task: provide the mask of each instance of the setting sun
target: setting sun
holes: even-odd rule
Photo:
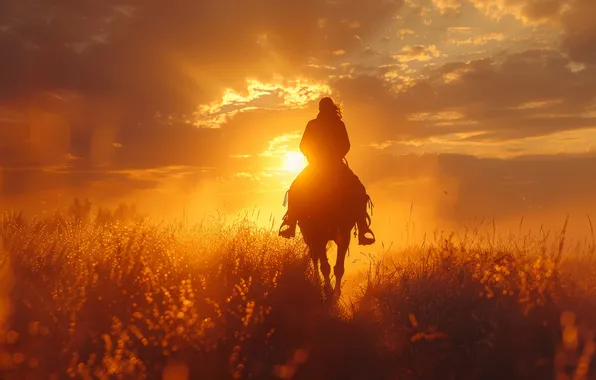
[[[300,152],[292,151],[294,152],[289,152],[285,154],[285,159],[283,165],[283,170],[290,172],[297,173],[301,172],[307,165],[307,161],[305,156]]]

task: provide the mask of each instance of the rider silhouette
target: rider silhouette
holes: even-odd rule
[[[369,217],[367,211],[367,206],[370,199],[364,186],[359,179],[343,161],[345,156],[350,151],[350,143],[346,128],[339,108],[330,97],[323,97],[319,103],[319,113],[315,119],[308,122],[299,147],[301,151],[308,160],[308,166],[299,174],[290,187],[288,194],[288,209],[280,228],[279,235],[286,238],[294,237],[298,218],[296,212],[304,206],[302,200],[305,196],[304,184],[316,174],[325,173],[321,178],[340,180],[340,184],[346,187],[341,189],[341,193],[347,195],[347,202],[357,208],[357,222],[360,245],[369,245],[375,242],[374,234],[369,227]],[[365,236],[370,233],[372,237]]]

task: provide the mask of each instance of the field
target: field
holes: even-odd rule
[[[2,379],[92,378],[223,379],[596,379],[591,361],[594,351],[593,332],[596,300],[593,283],[596,272],[593,236],[581,244],[566,244],[565,231],[535,236],[501,236],[479,229],[457,235],[439,236],[402,252],[383,252],[370,260],[356,299],[326,300],[299,239],[286,240],[243,219],[231,224],[216,218],[192,225],[187,223],[166,224],[140,218],[125,209],[95,212],[79,204],[67,212],[43,219],[7,214],[0,221],[0,366]]]

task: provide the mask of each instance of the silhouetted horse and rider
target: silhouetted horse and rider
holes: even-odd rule
[[[346,164],[345,159],[351,145],[339,106],[335,104],[331,98],[325,97],[319,101],[319,113],[316,118],[308,122],[300,144],[300,149],[308,161],[308,165],[295,179],[287,193],[288,207],[278,234],[288,239],[295,236],[296,226],[299,225],[305,242],[308,247],[315,271],[318,272],[319,266],[324,277],[326,287],[330,289],[330,265],[327,257],[326,248],[328,241],[334,241],[337,246],[337,258],[334,270],[336,279],[335,290],[339,295],[343,273],[345,257],[350,243],[352,229],[356,226],[358,231],[358,245],[369,245],[375,242],[374,234],[370,228],[370,218],[366,208],[372,204],[365,188],[359,179]]]

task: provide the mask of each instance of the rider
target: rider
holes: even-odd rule
[[[360,245],[369,245],[375,242],[374,234],[369,227],[370,221],[367,211],[367,206],[370,199],[364,186],[359,179],[343,161],[344,157],[350,151],[350,143],[346,128],[342,118],[340,108],[328,97],[323,97],[319,103],[319,113],[316,119],[310,121],[307,125],[300,144],[300,150],[307,158],[309,165],[299,174],[290,187],[288,194],[288,209],[278,235],[287,238],[294,237],[297,223],[296,209],[301,207],[296,205],[296,201],[304,197],[303,185],[308,179],[313,177],[314,171],[325,173],[327,177],[338,175],[341,183],[346,185],[349,198],[355,205],[358,211],[357,218]],[[368,238],[367,234],[373,236]]]

